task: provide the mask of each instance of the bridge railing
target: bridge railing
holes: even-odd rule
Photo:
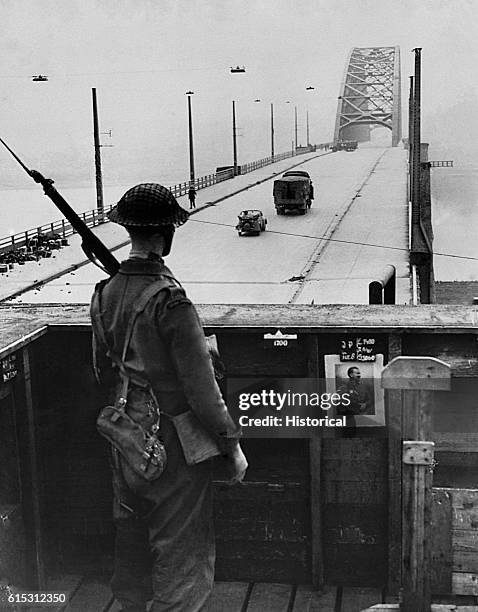
[[[0,253],[4,253],[27,245],[30,240],[41,235],[58,235],[65,238],[75,233],[74,229],[66,219],[62,219],[56,221],[41,225],[0,239]],[[104,208],[103,215],[96,209],[77,214],[90,229],[107,221],[106,214],[111,211],[114,205],[109,205]]]
[[[65,238],[75,233],[70,223],[64,219],[38,226],[0,239],[0,254],[8,252],[27,245],[29,241],[36,236],[57,234]],[[196,191],[235,177],[233,167],[221,171],[196,178],[194,184]],[[289,151],[251,162],[240,166],[240,174],[244,174],[282,160],[296,155],[293,151]],[[96,209],[78,214],[89,228],[94,227],[108,221],[106,214],[111,211],[114,205],[106,205],[102,214]],[[190,185],[189,180],[169,187],[175,197],[187,195]],[[326,145],[317,145],[318,148],[322,148]],[[301,151],[302,154],[309,151]]]

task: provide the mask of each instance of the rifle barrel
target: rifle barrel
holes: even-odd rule
[[[117,273],[119,266],[119,262],[103,243],[90,229],[71,207],[51,183],[47,182],[47,184],[42,183],[45,194],[49,197],[70,223],[74,230],[82,237],[85,247],[101,262],[108,274],[112,276]]]
[[[31,172],[27,167],[21,160],[6,143],[1,137],[0,141],[4,146],[11,154],[23,168],[30,176]]]
[[[107,273],[112,276],[117,273],[119,266],[119,262],[108,249],[71,207],[53,185],[53,180],[47,179],[38,171],[29,169],[5,142],[1,137],[0,141],[4,146],[34,181],[42,185],[44,192],[52,201],[69,222],[75,231],[81,236],[83,249],[89,258],[96,263],[89,255],[94,255],[97,260],[102,264]]]

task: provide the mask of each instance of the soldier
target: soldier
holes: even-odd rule
[[[190,204],[190,209],[195,209],[196,207],[195,201],[196,199],[196,191],[194,187],[195,186],[191,186],[188,192],[188,196]]]
[[[110,398],[117,396],[121,378],[109,355],[121,355],[130,314],[147,287],[155,283],[160,290],[151,298],[137,318],[123,363],[131,378],[126,404],[130,415],[146,429],[152,425],[152,404],[142,400],[140,384],[145,381],[150,385],[161,411],[159,433],[167,454],[165,471],[151,483],[134,475],[123,456],[112,448],[112,462],[116,537],[114,574],[111,584],[114,595],[121,604],[123,612],[145,612],[147,600],[153,595],[152,612],[199,612],[207,599],[213,586],[215,550],[212,515],[211,459],[189,465],[185,459],[189,452],[187,439],[180,441],[173,417],[191,410],[219,448],[228,467],[231,482],[241,482],[248,466],[238,442],[239,431],[229,415],[215,380],[213,368],[203,331],[195,309],[178,282],[164,263],[163,257],[169,254],[175,229],[187,221],[189,214],[181,208],[169,190],[158,183],[139,184],[127,191],[109,215],[110,220],[124,226],[131,236],[131,253],[115,276],[97,285],[92,303],[95,372]]]
[[[337,389],[339,394],[348,396],[349,400],[346,407],[341,406],[338,410],[338,414],[342,416],[346,415],[347,427],[356,427],[355,416],[369,412],[373,405],[373,400],[368,386],[362,384],[360,369],[356,365],[348,368],[347,372],[348,380]]]

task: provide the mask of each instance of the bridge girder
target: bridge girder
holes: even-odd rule
[[[400,68],[400,49],[397,45],[389,47],[380,47],[352,48],[348,56],[338,102],[334,136],[334,141],[352,139],[362,141],[369,140],[370,126],[374,125],[388,127],[392,132],[392,146],[397,146],[401,138],[401,91]]]

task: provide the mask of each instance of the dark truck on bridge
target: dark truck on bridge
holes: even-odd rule
[[[354,140],[349,140],[347,141],[341,140],[338,141],[333,143],[332,150],[334,152],[342,150],[348,151],[350,152],[356,150],[358,146],[358,141]]]
[[[310,207],[314,198],[314,194],[312,182],[307,172],[303,171],[290,171],[285,173],[281,178],[274,181],[273,194],[276,211],[278,215],[284,214],[286,210],[291,211],[297,211],[301,214],[305,214]]]

